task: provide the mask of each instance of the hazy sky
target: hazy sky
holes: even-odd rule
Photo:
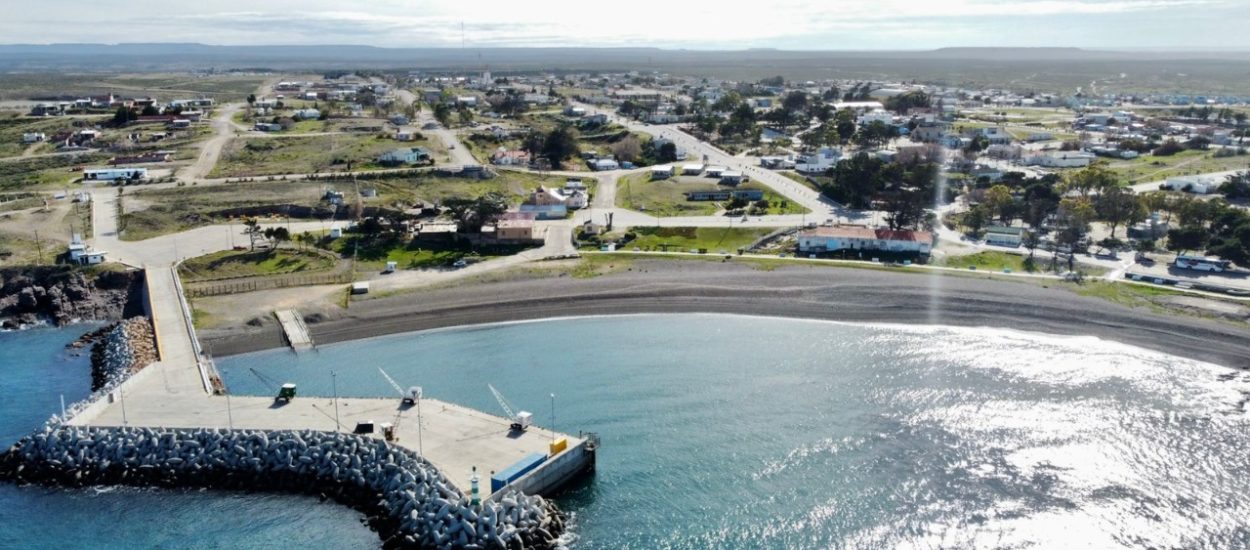
[[[583,0],[364,0],[208,0],[170,3],[166,0],[2,0],[5,14],[0,19],[0,43],[129,42],[198,42],[212,44],[353,44],[384,46],[460,46],[462,21],[469,46],[649,46],[699,48],[872,49],[912,49],[957,46],[1065,46],[1131,48],[1250,48],[1250,32],[1246,32],[1248,0],[762,0],[635,0],[590,2]]]

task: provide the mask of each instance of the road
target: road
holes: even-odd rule
[[[216,134],[204,143],[201,148],[200,155],[195,162],[183,168],[178,175],[181,179],[193,181],[203,180],[210,173],[220,157],[222,151],[235,136],[236,126],[232,119],[243,105],[234,103],[223,105],[214,111],[211,123]]]
[[[462,144],[454,132],[437,123],[429,109],[423,109],[417,113],[417,123],[422,133],[437,136],[444,144],[447,149],[452,164],[463,166],[480,164],[472,155],[470,151]],[[395,92],[405,106],[417,101],[417,96],[410,91],[402,88],[396,88]],[[431,123],[438,125],[438,129],[428,130],[424,126]]]

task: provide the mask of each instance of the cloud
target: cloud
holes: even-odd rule
[[[458,46],[463,38],[469,46],[642,46],[728,48],[778,45],[844,48],[890,40],[898,49],[984,42],[987,33],[998,33],[1003,45],[1021,45],[1019,36],[1001,32],[1004,23],[1022,28],[1026,36],[1044,36],[1047,30],[1063,35],[1074,16],[1100,21],[1107,31],[1090,35],[1093,41],[1134,34],[1125,17],[1173,17],[1200,12],[1232,12],[1237,0],[888,0],[776,0],[752,5],[711,1],[633,0],[623,5],[593,7],[580,0],[544,0],[541,7],[519,5],[513,0],[477,0],[473,2],[373,0],[366,11],[342,8],[347,4],[332,0],[269,0],[263,3],[246,0],[224,0],[182,6],[177,14],[158,8],[160,0],[129,0],[130,11],[120,11],[82,0],[67,0],[56,21],[38,19],[42,12],[32,0],[8,0],[31,5],[0,24],[0,35],[11,41],[134,41],[134,35],[150,40],[243,44],[312,44],[345,43],[387,46]],[[1185,34],[1210,40],[1201,24],[1178,28],[1174,39],[1183,44]]]

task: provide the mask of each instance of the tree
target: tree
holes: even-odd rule
[[[675,162],[677,159],[677,149],[675,144],[671,141],[667,141],[659,147],[657,154],[657,161],[660,163],[664,163]]]
[[[113,121],[114,125],[124,125],[129,122],[137,119],[137,115],[135,111],[120,105],[114,114]]]
[[[1167,235],[1168,239],[1167,248],[1175,252],[1179,255],[1187,251],[1204,249],[1207,243],[1210,235],[1207,229],[1199,226],[1189,225],[1183,225],[1182,227],[1169,230]]]
[[[156,106],[149,104],[144,107],[141,112],[141,116],[155,116],[160,114],[159,110]]]
[[[835,115],[835,128],[838,136],[839,142],[844,144],[854,136],[856,131],[856,124],[853,113],[849,109],[838,111]]]
[[[1076,191],[1083,197],[1087,197],[1092,193],[1097,193],[1118,186],[1119,181],[1115,174],[1100,165],[1094,165],[1068,175],[1061,186],[1060,191],[1064,193],[1071,191]]]
[[[993,186],[985,192],[985,203],[990,212],[998,216],[1001,221],[1005,224],[1009,223],[1010,218],[1014,216],[1014,201],[1010,189],[1004,185],[1001,184]]]
[[[1250,170],[1248,170],[1227,176],[1226,181],[1219,186],[1219,192],[1224,194],[1227,199],[1250,198]]]
[[[256,99],[256,98],[255,94],[249,94],[246,98],[246,100],[249,106],[253,105],[255,103]]]
[[[570,127],[562,125],[555,128],[545,136],[541,154],[548,159],[552,166],[558,169],[562,167],[564,160],[569,157],[578,155],[580,151],[574,132]]]
[[[988,209],[982,205],[976,205],[971,208],[962,216],[961,221],[962,225],[967,229],[969,234],[974,235],[978,234],[990,219]]]
[[[1032,260],[1034,257],[1036,248],[1041,244],[1041,236],[1037,231],[1029,230],[1024,233],[1024,237],[1022,243],[1029,252],[1028,260]]]
[[[434,105],[433,114],[437,121],[444,126],[448,126],[451,115],[451,109],[449,105],[443,101]]]
[[[263,235],[258,221],[252,217],[244,221],[244,233],[249,236],[250,246],[250,250],[255,250],[256,239]]]
[[[283,243],[291,240],[291,235],[286,227],[278,226],[266,228],[263,232],[263,236],[270,241],[271,246],[274,250]]]
[[[620,161],[633,162],[637,160],[641,155],[642,149],[638,139],[631,134],[612,144],[611,149],[614,158]]]
[[[508,202],[505,196],[495,192],[491,192],[474,199],[456,197],[443,201],[443,206],[449,209],[458,223],[459,232],[476,234],[481,232],[482,226],[496,218],[507,210]]]
[[[1110,225],[1110,236],[1114,239],[1117,228],[1122,224],[1136,220],[1145,219],[1145,209],[1138,197],[1131,191],[1121,187],[1112,187],[1101,192],[1094,203],[1096,211],[1099,217]]]
[[[885,219],[890,229],[894,230],[909,229],[915,229],[924,218],[925,214],[925,197],[919,191],[911,190],[905,190],[893,194],[885,200],[883,208],[886,212]]]
[[[474,118],[472,111],[466,108],[461,107],[458,111],[458,117],[459,121],[462,125],[466,125],[472,122]]]

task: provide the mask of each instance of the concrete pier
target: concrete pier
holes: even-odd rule
[[[482,496],[489,494],[491,472],[501,471],[531,453],[549,454],[552,439],[567,438],[568,447],[512,485],[530,494],[548,494],[572,477],[566,474],[593,469],[594,452],[586,453],[586,439],[551,432],[535,426],[520,434],[509,434],[510,420],[435,399],[422,399],[419,406],[401,406],[399,398],[338,398],[320,397],[298,396],[289,403],[278,403],[271,397],[211,395],[210,360],[200,351],[177,276],[172,267],[147,270],[149,309],[153,319],[160,360],[145,368],[70,419],[69,425],[106,427],[215,428],[270,430],[308,430],[352,432],[358,422],[373,421],[376,432],[369,437],[382,438],[381,423],[396,424],[397,444],[421,456],[438,468],[455,486],[467,493],[472,470],[475,466],[481,479]],[[544,472],[550,466],[559,471]]]
[[[297,311],[292,309],[274,311],[275,316],[279,321],[288,343],[294,351],[298,352],[307,350],[313,348],[313,341],[305,323]]]

